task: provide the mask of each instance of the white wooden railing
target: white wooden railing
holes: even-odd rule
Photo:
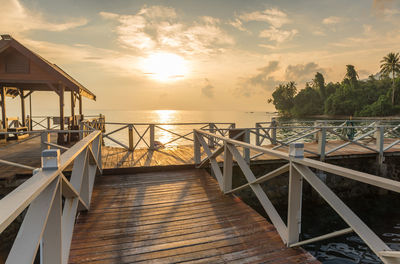
[[[92,192],[96,173],[102,170],[101,163],[101,131],[94,131],[67,150],[61,155],[58,169],[48,170],[41,169],[29,179],[5,197],[0,200],[0,234],[6,228],[28,207],[25,216],[7,259],[6,264],[12,264],[33,263],[39,247],[40,249],[41,263],[55,264],[62,263],[68,263],[69,252],[76,215],[78,211],[89,210]],[[73,164],[71,176],[69,180],[62,172],[71,164]]]
[[[302,157],[297,158],[284,152],[269,149],[224,137],[200,130],[194,130],[194,159],[197,167],[201,168],[210,165],[212,172],[215,176],[222,191],[226,194],[234,193],[245,188],[251,188],[261,204],[285,244],[290,247],[299,246],[351,232],[355,232],[384,263],[400,263],[400,252],[391,250],[331,189],[317,176],[313,170],[323,171],[399,193],[400,189],[400,182],[395,181],[369,174]],[[304,241],[298,241],[301,230],[302,186],[303,180],[306,180],[349,226],[348,228]],[[284,222],[260,184],[272,179],[289,171],[289,183],[288,212],[287,223]],[[240,152],[242,148],[269,155],[287,161],[287,164],[264,175],[257,177],[252,172],[248,163]],[[234,161],[238,165],[247,180],[246,184],[233,188],[232,183]],[[219,139],[224,144],[215,150],[211,150],[206,141],[210,139]],[[223,152],[223,168],[222,172],[217,159]],[[201,159],[201,152],[206,152],[207,157]]]
[[[334,155],[340,150],[342,150],[349,146],[354,145],[373,153],[377,153],[379,164],[383,164],[385,152],[389,152],[392,148],[400,144],[400,125],[399,121],[385,122],[381,120],[368,121],[362,120],[341,120],[339,125],[339,120],[327,121],[305,121],[301,126],[288,122],[282,124],[273,120],[272,122],[256,123],[256,127],[249,129],[249,133],[255,135],[255,143],[258,147],[264,144],[270,144],[274,145],[273,150],[287,147],[294,142],[314,142],[318,143],[317,151],[306,149],[304,151],[314,156],[318,156],[322,162],[326,157]],[[335,147],[328,149],[328,141],[343,141]],[[251,157],[253,159],[263,154],[258,154]]]
[[[157,149],[160,145],[165,146],[171,145],[179,141],[184,141],[188,144],[193,144],[193,129],[196,128],[209,131],[223,136],[228,135],[230,129],[235,128],[235,123],[158,123],[127,123],[105,122],[105,126],[109,127],[113,126],[113,130],[103,133],[104,139],[107,139],[129,151],[133,151],[138,148],[145,147],[152,150]],[[166,142],[162,142],[157,137],[159,131],[165,134],[168,134],[172,137]],[[125,132],[127,130],[127,144],[121,140],[121,133]],[[91,129],[97,128],[95,125],[84,123],[82,129],[86,128]],[[168,127],[175,127],[173,128],[181,127],[186,132],[179,132],[171,129]],[[209,144],[213,147],[217,143],[217,139],[213,140],[210,140]],[[117,133],[119,133],[118,139],[113,136]],[[134,137],[138,138],[135,143]]]

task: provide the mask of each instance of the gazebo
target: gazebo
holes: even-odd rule
[[[1,124],[4,130],[9,131],[9,126],[6,109],[6,97],[19,97],[21,104],[21,126],[28,128],[25,109],[25,99],[35,91],[46,91],[55,92],[59,97],[59,104],[60,130],[64,130],[66,121],[64,110],[65,92],[70,92],[71,102],[71,115],[69,123],[72,127],[77,125],[78,119],[83,117],[82,108],[82,96],[96,101],[96,96],[81,84],[56,65],[46,60],[23,45],[9,35],[1,35],[0,46],[0,86],[2,117]],[[76,100],[78,100],[79,106],[79,116],[75,116],[75,108]]]

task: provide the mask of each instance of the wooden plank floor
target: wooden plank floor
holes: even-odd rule
[[[233,195],[222,195],[216,182],[205,170],[191,170],[178,170],[166,172],[151,172],[129,175],[100,176],[96,179],[90,211],[79,216],[74,230],[69,263],[179,263],[184,262],[201,263],[320,263],[300,248],[295,249],[287,248],[282,242],[274,227],[261,216]]]
[[[140,149],[130,152],[122,148],[107,146],[103,147],[102,158],[103,167],[107,169],[114,168],[157,166],[184,165],[193,164],[193,145],[183,145],[179,146],[169,147],[156,150]],[[1,159],[35,167],[40,167],[40,136],[19,144],[15,141],[8,142],[7,144],[0,144],[0,159]],[[16,174],[31,174],[30,170],[18,168],[13,166],[0,164],[0,185],[4,182],[10,181],[14,178]],[[373,151],[361,147],[353,144],[351,144],[331,154],[330,157],[334,157],[358,155],[373,154]],[[344,143],[343,141],[330,141],[327,145],[327,151]],[[305,149],[317,152],[317,143],[305,143]],[[277,159],[269,155],[263,155],[255,159],[259,161]],[[400,144],[387,151],[387,153],[400,153]],[[385,139],[385,146],[387,146],[395,139]],[[51,141],[56,143],[56,136],[52,135]],[[377,148],[371,141],[367,146]],[[279,150],[287,153],[287,148],[280,148]],[[217,160],[222,162],[222,155]],[[266,145],[263,147],[271,148],[271,145]],[[313,155],[305,154],[309,157]],[[204,159],[205,154],[201,155]],[[252,152],[251,155],[257,154]]]
[[[0,159],[17,163],[30,166],[36,168],[41,166],[41,146],[40,144],[41,140],[41,136],[33,136],[28,140],[14,141],[9,141],[5,143],[0,144]],[[30,174],[33,172],[30,170],[8,165],[0,164],[0,180],[12,180],[16,174]],[[51,134],[51,142],[55,143],[57,139],[56,134]]]

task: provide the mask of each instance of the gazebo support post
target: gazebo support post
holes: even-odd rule
[[[72,124],[70,125],[74,126],[76,125],[75,112],[75,96],[73,91],[71,89],[71,114]]]
[[[64,91],[65,90],[64,85],[60,84],[59,85],[58,89],[59,93],[59,98],[60,116],[60,130],[64,130]],[[58,133],[58,136],[57,143],[61,145],[66,143],[64,133]]]
[[[78,95],[79,103],[79,110],[80,120],[81,122],[84,118],[83,115],[82,102],[82,98],[81,94]]]
[[[1,99],[2,115],[2,124],[4,129],[7,129],[8,127],[7,119],[6,114],[6,88],[4,86],[0,86]]]
[[[26,119],[25,106],[25,102],[24,93],[23,89],[20,89],[20,93],[19,96],[20,94],[21,106],[21,114],[22,118],[21,120],[22,122],[22,126],[25,127],[26,125]]]

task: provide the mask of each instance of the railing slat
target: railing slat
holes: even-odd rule
[[[253,191],[256,195],[264,209],[266,213],[267,213],[279,234],[282,240],[286,243],[287,241],[287,228],[281,217],[279,215],[272,203],[267,196],[261,186],[257,183],[258,184],[250,184]],[[255,182],[256,178],[248,166],[247,162],[244,159],[236,148],[232,144],[227,144],[228,149],[232,154],[236,160],[246,178],[248,182]]]
[[[46,186],[46,187],[30,205],[26,215],[20,228],[11,250],[7,259],[6,264],[12,264],[33,263],[39,246],[39,243],[43,234],[54,198],[57,192],[59,184],[59,178],[52,180],[50,184]],[[0,209],[2,213],[4,212]]]
[[[334,194],[309,168],[303,165],[297,164],[292,164],[295,168],[307,181],[342,218],[363,240],[378,256],[380,251],[387,251],[391,250],[358,216]]]

